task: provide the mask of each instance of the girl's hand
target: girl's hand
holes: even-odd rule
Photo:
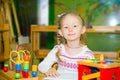
[[[45,73],[47,77],[58,77],[59,75],[59,74],[55,68],[51,68]]]

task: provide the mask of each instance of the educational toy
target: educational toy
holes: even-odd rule
[[[10,53],[10,59],[15,65],[15,73],[16,71],[15,76],[16,79],[20,79],[21,77],[26,78],[30,77],[29,76],[29,73],[30,69],[29,71],[30,64],[30,60],[32,54],[34,58],[33,57],[34,61],[33,59],[34,62],[32,72],[31,71],[32,77],[36,77],[37,75],[37,68],[36,61],[36,57],[34,53],[29,51],[28,50],[25,46],[21,46],[19,45],[17,49],[18,50],[12,50]],[[27,49],[25,50],[19,50],[19,47],[24,47]],[[14,57],[18,57],[16,59],[12,58]]]
[[[111,60],[103,60],[105,61],[95,62],[89,62],[79,61],[78,64],[78,80],[87,80],[97,78],[98,78],[99,76],[100,80],[120,80],[120,62],[115,62]],[[91,68],[94,68],[99,69],[97,72],[93,73],[91,72]],[[85,73],[83,76],[84,71]]]

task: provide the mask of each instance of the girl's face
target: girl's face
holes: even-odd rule
[[[82,20],[80,20],[77,16],[71,15],[67,15],[62,19],[61,24],[61,29],[59,30],[59,34],[64,37],[67,41],[70,41],[78,39],[80,40],[81,33],[82,35],[85,31],[86,30],[85,27],[82,26]]]

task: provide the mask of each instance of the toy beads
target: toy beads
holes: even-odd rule
[[[37,72],[36,71],[32,71],[32,77],[36,77],[37,76]]]
[[[29,74],[29,61],[24,61],[23,65],[23,69],[22,74],[24,78],[28,78]]]
[[[8,64],[6,63],[3,65],[6,67],[8,67]]]
[[[37,76],[37,65],[32,65],[32,76],[35,77]]]
[[[37,75],[37,69],[36,60],[36,56],[34,52],[31,52],[31,53],[34,57],[34,61],[33,59],[34,65],[32,65],[32,72],[31,75],[32,73],[32,77],[36,77]]]
[[[7,72],[8,70],[8,64],[6,62],[4,65],[4,69],[3,67],[4,72]]]
[[[27,56],[24,56],[24,61],[29,61],[30,60],[30,56],[29,55],[25,55]]]
[[[24,57],[23,68],[22,74],[24,78],[28,78],[29,74],[29,64],[30,56],[29,55],[25,55]]]
[[[21,70],[21,64],[16,64],[15,67],[16,70]]]
[[[23,69],[25,70],[29,70],[29,62],[26,62],[26,60],[23,64]]]
[[[113,64],[114,62],[110,60],[109,60],[104,61],[108,64]]]
[[[15,73],[15,78],[17,79],[21,78],[21,73]]]
[[[32,65],[32,71],[37,71],[37,65]]]
[[[24,78],[28,78],[29,74],[29,73],[24,71],[23,69],[22,71],[22,75]]]
[[[94,62],[100,62],[100,60],[98,59],[90,59]]]
[[[5,73],[6,72],[8,71],[8,67],[4,67],[3,69]]]
[[[20,74],[22,67],[21,69],[21,64],[16,64],[15,67],[16,73],[15,74],[15,78],[18,79],[21,77],[21,72]]]

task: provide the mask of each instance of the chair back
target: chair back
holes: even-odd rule
[[[45,33],[52,32],[56,32],[57,30],[57,26],[55,25],[46,26],[36,25],[31,25],[31,50],[35,52],[36,53],[36,57],[40,59],[43,59],[45,56],[46,58],[46,56],[50,50],[51,49],[42,49],[40,45],[41,44],[41,40],[40,42],[41,38],[40,35],[42,34],[40,33],[47,32]]]

